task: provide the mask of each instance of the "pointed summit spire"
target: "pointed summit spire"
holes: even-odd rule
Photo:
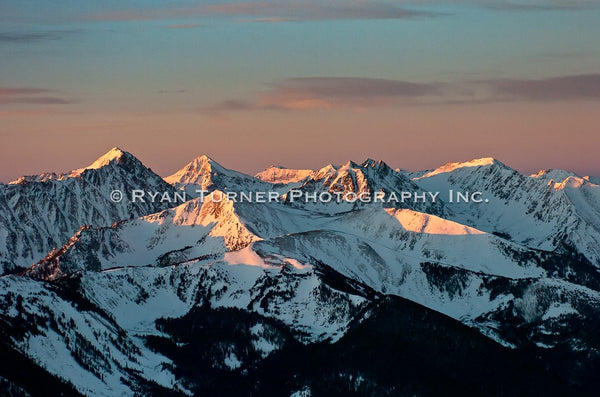
[[[206,155],[202,155],[194,159],[179,170],[163,179],[168,183],[179,188],[189,189],[191,195],[199,188],[206,190],[218,189],[233,190],[249,190],[261,188],[267,188],[264,182],[249,175],[226,168],[216,162]]]
[[[85,167],[74,170],[70,173],[70,176],[76,176],[82,173],[83,171],[91,169],[99,169],[108,165],[114,162],[118,164],[129,163],[139,163],[141,166],[141,163],[135,156],[130,153],[123,150],[118,147],[114,147],[98,158],[92,163]]]
[[[125,156],[133,156],[130,154],[125,152],[118,147],[114,147],[108,151],[108,152],[101,156],[85,169],[97,169],[109,164],[112,161],[118,161]]]
[[[210,157],[204,154],[202,155],[197,157],[189,164],[194,163],[215,163],[216,165],[216,161],[215,161]]]
[[[207,185],[211,174],[216,171],[221,172],[226,169],[206,155],[202,155],[195,158],[181,169],[177,171],[173,174],[164,178],[167,182],[172,184],[179,183],[197,183],[203,185]]]
[[[382,160],[375,160],[371,158],[367,158],[360,166],[363,168],[369,167],[370,168],[377,168],[381,167],[385,168],[389,168],[389,166]]]

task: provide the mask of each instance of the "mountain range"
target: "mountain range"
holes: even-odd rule
[[[548,170],[527,176],[492,158],[445,164],[436,169],[414,172],[393,169],[381,161],[349,162],[308,171],[273,166],[252,176],[225,168],[207,156],[198,157],[164,180],[130,154],[115,147],[88,166],[68,173],[26,176],[0,186],[0,349],[6,359],[0,363],[0,389],[3,395],[271,395],[301,396],[338,395],[597,395],[600,360],[600,179],[560,170]],[[390,195],[440,193],[436,200],[395,202],[326,202],[289,200],[292,191],[316,195],[323,193]],[[268,203],[226,199],[230,192],[276,192],[282,199]],[[130,191],[159,192],[170,197],[185,193],[185,201],[133,200]],[[475,194],[482,200],[460,200],[458,193]]]

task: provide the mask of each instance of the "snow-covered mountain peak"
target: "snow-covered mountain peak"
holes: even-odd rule
[[[129,156],[134,157],[131,154],[124,151],[117,147],[114,147],[106,153],[102,156],[101,156],[94,162],[86,168],[89,169],[97,169],[108,164],[112,161],[116,161],[118,162],[125,156]]]
[[[390,168],[387,163],[381,160],[375,160],[371,158],[367,158],[360,166],[364,168]]]
[[[43,258],[52,248],[62,246],[82,225],[107,226],[117,221],[133,218],[157,212],[170,206],[169,202],[135,202],[128,200],[114,201],[111,197],[111,192],[118,191],[123,193],[138,189],[150,192],[166,192],[171,195],[174,189],[132,155],[116,147],[87,167],[75,170],[65,174],[44,174],[23,178],[17,183],[0,186],[0,274],[17,269],[27,267]]]
[[[380,160],[374,160],[370,158],[359,164],[351,160],[350,160],[340,166],[336,166],[329,164],[315,172],[314,172],[312,176],[315,181],[329,177],[334,177],[336,180],[350,174],[354,175],[357,174],[361,177],[366,177],[367,175],[380,174],[382,177],[395,171],[386,164],[386,163]]]
[[[34,175],[22,176],[15,180],[9,183],[9,185],[15,185],[33,182],[59,181],[69,178],[79,178],[83,172],[87,170],[98,170],[111,164],[116,164],[124,166],[132,166],[133,168],[140,167],[144,167],[143,165],[135,156],[128,152],[124,151],[117,147],[114,147],[103,155],[98,158],[88,166],[72,170],[71,172],[58,174],[53,172],[45,172],[38,175]]]
[[[432,171],[427,172],[421,176],[414,179],[418,179],[425,178],[445,173],[449,173],[462,168],[485,167],[492,166],[504,168],[509,169],[506,165],[494,158],[490,157],[475,159],[465,162],[450,162],[443,165],[437,168]]]
[[[73,177],[77,177],[82,173],[87,170],[95,170],[100,169],[113,163],[121,165],[133,164],[137,164],[141,165],[141,163],[136,157],[129,153],[117,147],[114,147],[106,153],[98,158],[92,163],[88,166],[71,171],[71,173],[64,176]]]
[[[244,191],[269,190],[272,184],[246,174],[226,168],[207,156],[200,156],[193,160],[180,170],[163,179],[168,183],[180,189],[185,189],[192,197],[198,189],[207,190],[211,191],[217,189],[231,191]]]
[[[471,160],[465,163],[464,163],[466,167],[467,163],[469,166],[490,165],[497,164],[501,164],[498,160],[492,157],[483,157],[485,158],[480,158]]]
[[[225,169],[206,155],[202,155],[194,159],[181,169],[164,179],[170,184],[183,183],[192,183],[199,184],[204,188],[207,186],[204,186],[208,180],[210,175],[213,171],[213,167],[220,169]]]
[[[347,162],[342,165],[339,169],[340,171],[345,170],[358,168],[361,166],[355,162],[351,160],[348,160]]]
[[[212,170],[214,168],[219,170],[223,170],[227,168],[222,166],[212,158],[206,155],[201,155],[192,160],[187,166],[190,167],[201,170],[202,169],[208,169]]]
[[[285,167],[281,166],[276,166],[274,165],[256,174],[255,177],[263,181],[276,184],[274,183],[286,184],[298,182],[307,178],[313,175],[314,171],[306,169],[289,169]]]
[[[312,179],[318,180],[323,178],[329,175],[333,175],[333,174],[337,173],[339,167],[337,167],[331,164],[329,164],[325,166],[316,171],[312,177]]]

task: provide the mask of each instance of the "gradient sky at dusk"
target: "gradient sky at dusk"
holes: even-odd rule
[[[208,1],[4,0],[0,2],[0,181],[7,182],[23,174],[66,171],[88,164],[115,145],[130,151],[160,175],[168,175],[198,155],[207,154],[225,166],[252,174],[272,164],[306,169],[370,157],[383,160],[394,167],[409,169],[433,168],[446,162],[493,156],[522,171],[531,172],[546,168],[564,168],[586,175],[600,175],[600,1],[486,1],[316,1],[212,2]]]

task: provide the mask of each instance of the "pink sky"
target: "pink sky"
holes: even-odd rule
[[[475,158],[492,156],[517,169],[527,173],[548,168],[565,168],[584,175],[600,175],[600,164],[597,160],[597,150],[600,146],[598,130],[598,105],[592,101],[571,103],[501,103],[470,105],[411,106],[396,108],[352,110],[268,111],[238,112],[225,116],[214,117],[199,113],[148,112],[70,113],[45,112],[43,108],[33,109],[25,116],[19,113],[1,115],[3,126],[0,159],[1,181],[8,182],[23,174],[34,174],[46,171],[67,171],[90,163],[113,146],[119,146],[135,155],[160,175],[165,176],[180,168],[196,156],[206,154],[227,167],[252,174],[273,164],[299,168],[318,168],[330,162],[339,164],[349,160],[361,161],[368,157],[385,160],[390,166],[413,170],[434,168],[448,161],[465,161]]]
[[[206,154],[225,166],[252,174],[272,164],[310,169],[368,158],[382,159],[391,166],[413,170],[433,168],[448,162],[491,156],[527,174],[551,167],[599,176],[600,118],[600,2],[548,0],[422,2],[406,1],[287,0],[200,2],[195,0],[127,2],[81,0],[77,2],[1,0],[0,9],[0,181],[7,182],[23,175],[50,171],[61,172],[84,166],[116,145],[132,153],[161,175],[168,175],[199,155]]]

